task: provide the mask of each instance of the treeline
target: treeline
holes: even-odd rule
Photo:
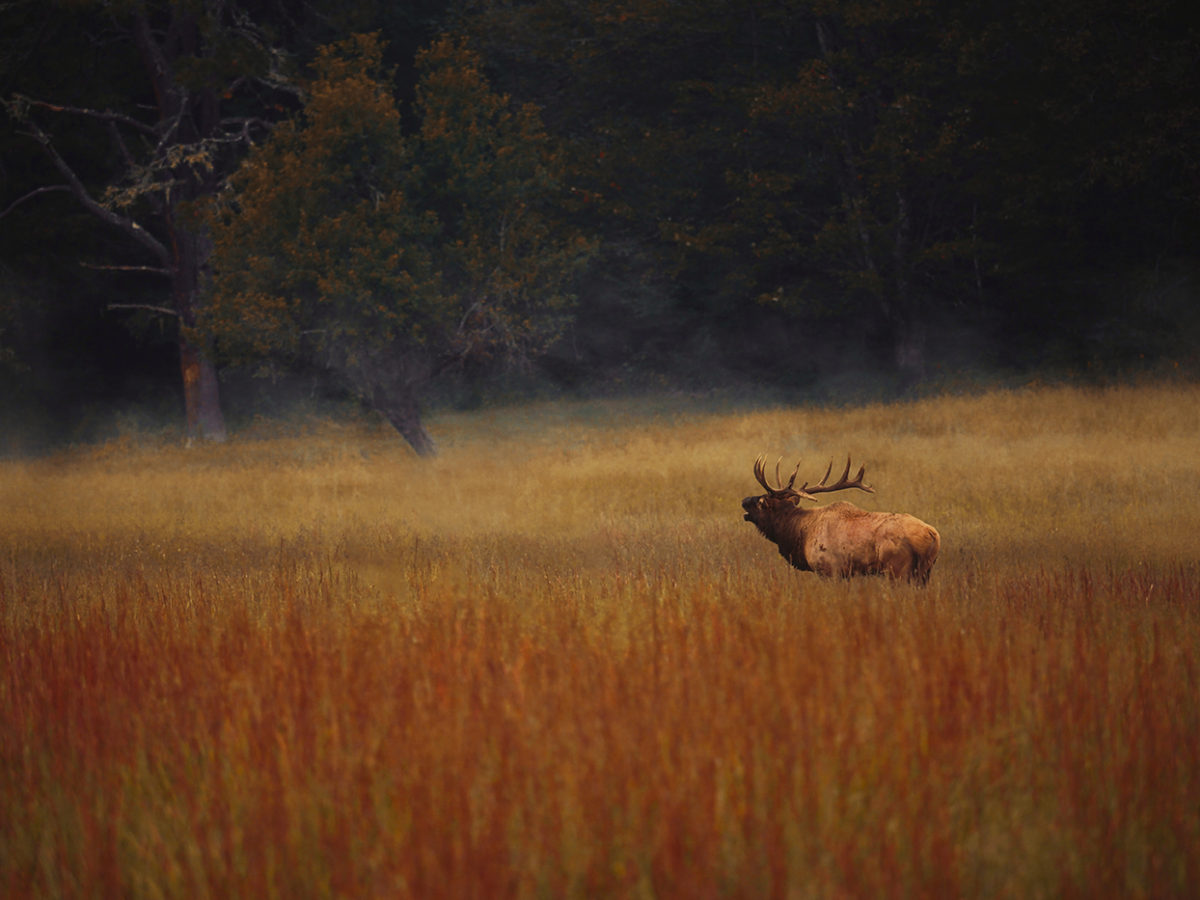
[[[1164,359],[1195,365],[1200,325],[1196,289],[1200,215],[1200,33],[1185,3],[1074,2],[1005,4],[866,0],[762,4],[716,0],[352,3],[185,2],[29,3],[6,6],[0,81],[8,113],[0,140],[0,368],[12,407],[67,409],[79,391],[138,398],[182,382],[191,433],[223,436],[222,408],[238,404],[248,363],[295,380],[298,372],[361,397],[426,452],[418,410],[434,396],[484,396],[499,372],[517,372],[526,386],[585,391],[620,385],[758,385],[803,392],[829,377],[861,372],[897,393],[956,369],[1119,368]]]

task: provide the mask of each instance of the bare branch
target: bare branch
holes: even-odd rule
[[[167,276],[169,277],[172,273],[170,269],[160,267],[131,265],[117,265],[95,264],[80,261],[79,265],[85,268],[101,271],[139,272]]]
[[[259,117],[226,117],[221,120],[220,125],[226,135],[225,141],[232,143],[243,141],[250,146],[254,143],[250,133],[251,128],[257,127],[269,132],[273,127],[272,123]]]
[[[40,194],[54,192],[72,192],[72,188],[67,185],[53,185],[49,186],[40,187],[30,191],[12,203],[0,213],[0,219],[4,218],[20,204]]]
[[[41,144],[62,176],[66,179],[70,190],[85,208],[106,223],[124,231],[144,247],[154,253],[164,266],[171,266],[171,255],[167,247],[159,241],[142,226],[131,218],[120,215],[102,205],[92,196],[74,171],[58,152],[47,134],[34,122],[28,121],[26,125],[32,129],[31,135]]]
[[[26,105],[37,107],[57,112],[83,116],[105,122],[116,124],[123,124],[147,135],[154,136],[156,132],[153,126],[130,116],[109,110],[100,110],[63,104],[56,104],[22,95],[14,95],[14,99]]]
[[[105,310],[130,309],[142,310],[179,318],[179,313],[175,310],[165,307],[146,304],[108,304]]]
[[[127,169],[133,170],[136,164],[122,135],[114,122],[109,121],[106,126],[111,140]]]
[[[167,122],[168,127],[163,130],[155,149],[155,157],[161,157],[167,152],[164,148],[176,141],[180,125],[187,110],[186,102],[181,99],[178,108]]]
[[[170,69],[162,48],[155,40],[147,15],[144,11],[134,16],[133,29],[134,42],[148,70],[154,89],[158,109],[162,117],[167,117],[178,111],[181,105],[177,93],[176,86],[170,74]]]

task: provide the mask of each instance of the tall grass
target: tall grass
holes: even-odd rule
[[[441,418],[433,424],[444,451],[433,463],[412,459],[388,434],[352,425],[189,450],[128,442],[0,467],[0,887],[8,896],[763,897],[926,896],[1194,896],[1200,881],[1200,388],[1153,386],[1102,390],[1046,389],[861,408],[675,414],[646,404],[555,405]],[[740,516],[740,497],[755,490],[750,464],[761,450],[803,457],[812,476],[845,451],[866,463],[877,494],[851,497],[862,506],[910,511],[940,528],[944,550],[926,591],[877,580],[827,582],[792,571]]]

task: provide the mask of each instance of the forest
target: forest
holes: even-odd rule
[[[1200,316],[1196,299],[1200,227],[1200,31],[1183,0],[989,4],[943,0],[812,0],[766,4],[728,0],[439,0],[276,3],[269,0],[16,0],[0,13],[0,453],[21,454],[150,427],[217,442],[260,416],[361,407],[389,422],[422,455],[436,450],[421,421],[428,412],[531,398],[606,396],[659,391],[830,401],[895,398],[1010,379],[1107,379],[1137,372],[1196,374]]]

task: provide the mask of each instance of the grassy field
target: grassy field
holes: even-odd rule
[[[431,425],[443,453],[421,462],[385,430],[325,424],[302,436],[251,434],[224,446],[186,449],[145,438],[0,465],[0,889],[6,896],[219,897],[1187,897],[1200,889],[1200,387],[1165,385],[1102,389],[1044,388],[841,410],[712,411],[660,401],[558,405],[438,417]],[[740,515],[760,451],[806,460],[800,477],[818,478],[830,458],[862,460],[878,493],[846,498],[868,508],[908,511],[939,527],[944,549],[925,591],[876,579],[827,582],[793,571]]]

